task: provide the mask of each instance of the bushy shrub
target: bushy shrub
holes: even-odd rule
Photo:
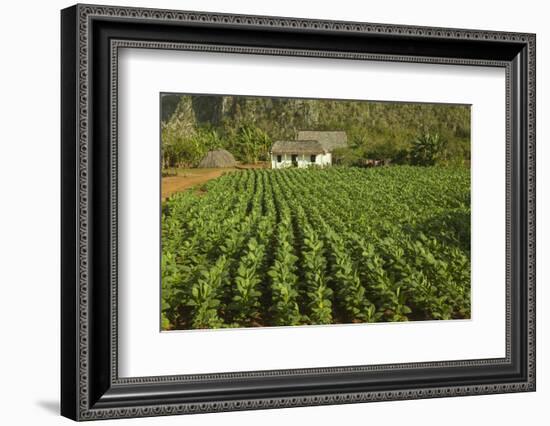
[[[206,127],[204,128],[199,127],[192,132],[181,133],[168,127],[163,130],[162,136],[163,140],[162,148],[163,168],[174,167],[193,167],[197,165],[208,151],[214,149],[222,147],[223,143],[222,139],[217,131]]]
[[[348,166],[361,166],[364,161],[365,155],[364,151],[359,148],[337,148],[332,151],[332,157],[333,163],[337,165]]]
[[[413,140],[409,155],[411,164],[423,166],[431,166],[435,165],[437,160],[441,157],[446,145],[445,141],[436,133],[432,133],[424,132]]]

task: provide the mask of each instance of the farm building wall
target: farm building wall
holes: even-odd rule
[[[332,162],[331,153],[327,153],[323,154],[316,154],[315,162],[311,162],[311,155],[307,154],[297,154],[297,163],[299,168],[303,168],[308,167],[313,165],[320,166],[330,166]],[[291,167],[292,165],[292,154],[280,154],[281,160],[279,163],[277,160],[278,155],[272,153],[271,157],[272,169]]]

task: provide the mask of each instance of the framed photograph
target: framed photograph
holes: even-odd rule
[[[77,5],[61,11],[62,97],[62,305],[61,413],[69,419],[84,420],[535,391],[535,38],[534,34],[85,5]]]

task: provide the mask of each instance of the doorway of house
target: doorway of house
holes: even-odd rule
[[[293,167],[297,167],[298,165],[297,157],[299,156],[296,155],[292,155],[291,158],[292,165]]]

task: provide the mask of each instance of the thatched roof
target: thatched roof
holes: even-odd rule
[[[308,141],[312,140],[317,141],[321,144],[326,151],[331,151],[337,148],[342,148],[347,147],[347,136],[345,131],[299,131],[297,136],[297,140]]]
[[[309,154],[309,155],[326,153],[324,152],[326,151],[318,141],[314,140],[309,140],[305,141],[276,141],[273,145],[271,149],[272,154]]]
[[[201,161],[197,167],[204,168],[216,168],[233,167],[237,165],[236,161],[231,153],[222,149],[217,150],[209,151]]]

